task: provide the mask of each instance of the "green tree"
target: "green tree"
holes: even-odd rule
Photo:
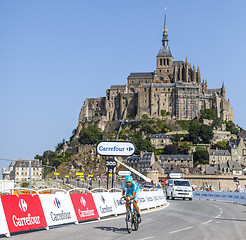
[[[228,121],[227,123],[226,121],[226,130],[231,132],[232,134],[236,134],[236,136],[239,132],[239,130],[238,127],[237,129],[235,125],[232,121]]]
[[[213,145],[213,148],[218,148],[220,150],[227,150],[227,141],[226,140],[222,140],[222,141],[215,142],[217,143]]]
[[[29,186],[29,183],[25,181],[24,180],[21,184],[21,187],[26,188],[30,187]]]
[[[87,127],[82,128],[81,132],[80,133],[79,142],[82,144],[96,144],[100,141],[101,141],[103,137],[103,133],[100,128],[96,127],[98,126],[90,123],[89,123]]]
[[[200,118],[203,119],[207,119],[211,120],[215,119],[215,115],[213,110],[211,109],[201,109],[200,114],[201,112],[201,114]]]
[[[149,117],[148,114],[143,114],[142,117],[142,119],[147,120],[148,120]]]
[[[167,114],[166,110],[161,110],[161,116],[165,117]]]
[[[189,154],[190,148],[191,148],[190,145],[187,144],[187,142],[183,142],[185,143],[179,145],[178,149],[178,153],[181,154],[185,155]]]
[[[212,127],[216,129],[217,129],[221,128],[222,124],[220,118],[216,117],[213,121],[212,123]]]
[[[146,133],[154,134],[155,132],[154,128],[152,128],[154,127],[149,124],[144,124],[141,129],[141,131],[144,131]]]
[[[189,134],[188,137],[189,141],[193,142],[194,144],[198,144],[200,140],[199,138],[200,130],[200,124],[198,122],[192,121],[191,120],[189,130],[188,129]]]
[[[182,130],[189,130],[191,121],[189,120],[177,120],[176,122],[181,126]]]
[[[177,144],[174,144],[170,145],[166,145],[164,149],[163,150],[164,154],[172,155],[176,155],[178,152],[178,145]]]
[[[65,144],[65,140],[64,138],[62,142],[57,144],[55,148],[57,152],[58,151],[62,149],[62,148]]]
[[[176,144],[177,143],[187,135],[184,134],[173,134],[172,137],[173,135],[172,142],[172,143]]]
[[[153,146],[148,138],[144,139],[143,139],[140,131],[138,131],[138,132],[134,134],[134,135],[131,139],[131,141],[135,144],[136,148],[136,149],[135,153],[138,154],[141,152],[139,151],[149,152],[153,152],[155,151],[155,147]]]
[[[200,136],[202,140],[203,143],[209,143],[210,141],[213,137],[214,136],[213,132],[212,127],[209,126],[204,124],[201,124],[200,127]]]
[[[202,163],[204,164],[208,164],[209,162],[209,156],[207,151],[206,148],[201,147],[197,147],[195,152],[193,152],[193,157],[194,165],[197,166],[197,165]]]
[[[155,129],[157,130],[154,130],[158,133],[164,133],[168,131],[169,127],[165,120],[160,120],[158,119],[155,124]]]

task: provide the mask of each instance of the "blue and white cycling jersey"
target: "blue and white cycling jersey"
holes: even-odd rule
[[[132,185],[131,183],[131,186],[128,187],[125,182],[125,186],[123,187],[123,191],[125,191],[125,194],[128,195],[132,196],[134,191],[135,192],[136,192],[134,199],[134,200],[138,200],[139,187],[137,183],[135,181],[131,181]]]

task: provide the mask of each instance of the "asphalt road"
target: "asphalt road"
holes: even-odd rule
[[[138,231],[134,231],[130,234],[127,233],[123,216],[120,217],[107,219],[95,222],[81,223],[78,225],[70,224],[48,230],[37,230],[30,232],[20,233],[12,235],[11,240],[23,239],[27,240],[31,239],[42,240],[65,240],[82,239],[80,240],[91,239],[95,240],[114,239],[120,240],[129,239],[139,240],[162,239],[176,240],[178,239],[201,240],[206,239],[213,240],[217,239],[230,240],[241,240],[246,239],[246,206],[237,204],[203,200],[184,201],[182,200],[169,200],[170,205],[157,211],[146,212],[142,214],[142,222]]]

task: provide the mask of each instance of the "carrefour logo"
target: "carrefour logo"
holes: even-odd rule
[[[120,142],[122,141],[116,142],[108,142],[104,141],[106,142],[100,142],[97,146],[97,151],[100,155],[109,156],[128,156],[132,155],[135,151],[135,145],[132,143],[127,141],[125,142]]]
[[[86,205],[86,200],[82,197],[81,196],[80,202],[85,208]]]
[[[105,203],[105,197],[104,199],[103,195],[101,195],[101,200],[103,203],[104,205]]]
[[[58,198],[55,198],[54,201],[54,205],[58,208],[62,207],[61,206],[61,204]]]
[[[22,210],[20,211],[26,212],[27,210],[27,204],[24,199],[20,199],[19,202],[19,208]]]

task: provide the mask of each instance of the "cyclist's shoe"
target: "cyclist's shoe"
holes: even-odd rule
[[[137,221],[139,225],[141,222],[141,216],[139,212],[137,215]]]

